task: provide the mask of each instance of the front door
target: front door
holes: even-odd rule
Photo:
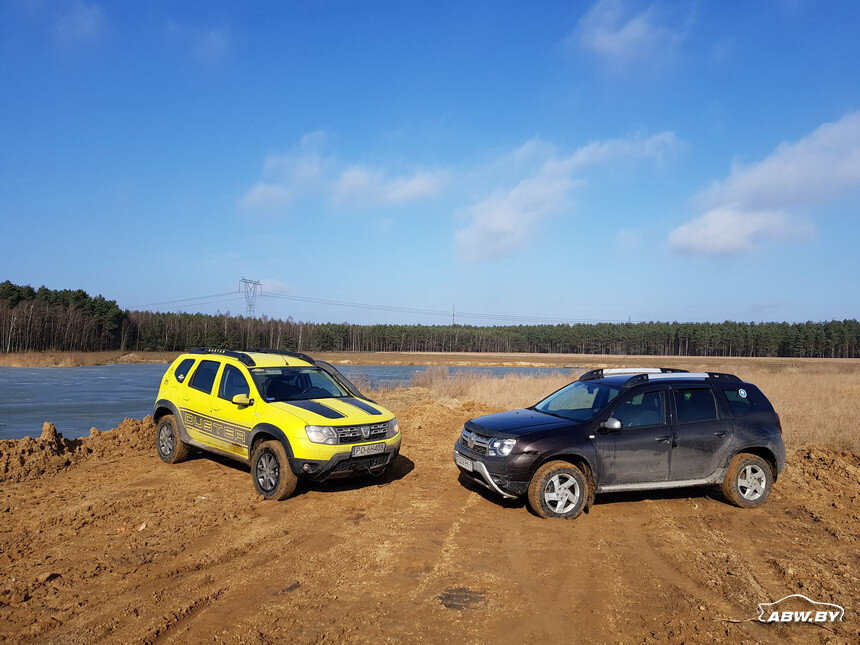
[[[667,390],[663,387],[656,387],[621,396],[613,404],[610,415],[622,422],[621,430],[608,432],[602,431],[596,432],[594,442],[601,457],[602,467],[600,486],[664,482],[668,480],[670,455],[672,448],[672,435],[666,412],[667,404]]]
[[[723,464],[724,457],[732,440],[732,424],[729,418],[720,418],[721,414],[715,400],[713,390],[706,386],[675,386],[672,393],[674,424],[675,446],[672,453],[670,467],[670,479],[674,481],[697,480],[708,478]]]
[[[211,415],[213,419],[213,429],[223,441],[221,448],[245,458],[249,458],[249,435],[254,424],[255,406],[259,406],[259,401],[252,401],[251,405],[243,406],[231,402],[234,396],[242,394],[251,398],[251,392],[248,380],[239,368],[229,364],[225,364],[217,387],[216,394],[211,397]]]

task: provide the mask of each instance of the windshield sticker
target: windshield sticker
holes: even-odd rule
[[[745,389],[742,388],[738,390],[738,394],[741,398],[745,398],[747,397],[747,393]]]

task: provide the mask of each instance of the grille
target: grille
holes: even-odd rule
[[[487,454],[487,447],[491,437],[476,434],[464,428],[460,438],[459,443],[469,449],[478,454]],[[473,441],[473,446],[469,446],[469,440],[471,437]]]
[[[351,458],[340,461],[333,469],[331,473],[350,472],[375,468],[385,465],[389,458],[389,454],[382,454],[378,455],[368,456],[363,457]]]
[[[338,442],[341,444],[348,444],[375,440],[384,438],[388,428],[388,422],[384,423],[364,425],[340,427],[336,428],[338,435]],[[363,431],[368,432],[368,436],[365,438]]]

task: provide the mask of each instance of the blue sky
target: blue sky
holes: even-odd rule
[[[860,230],[860,8],[855,2],[641,2],[630,0],[575,2],[230,3],[198,2],[95,3],[79,1],[0,0],[0,280],[101,293],[127,307],[242,312],[236,283],[242,275],[264,281],[257,313],[317,321],[445,323],[454,305],[460,322],[481,324],[557,320],[819,320],[857,316]],[[320,303],[312,299],[384,306],[376,309]]]

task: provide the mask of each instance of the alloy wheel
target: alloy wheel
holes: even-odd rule
[[[764,470],[757,465],[753,464],[747,464],[741,471],[738,477],[737,482],[738,489],[741,495],[745,500],[752,501],[758,500],[764,494],[767,482],[767,478]]]
[[[158,444],[161,454],[168,458],[172,455],[175,447],[175,440],[171,429],[167,424],[163,424],[159,430],[159,442]]]
[[[256,473],[257,481],[261,489],[268,492],[274,490],[277,486],[279,478],[279,469],[277,460],[273,454],[269,452],[265,452],[260,455],[257,461],[255,469]]]
[[[577,505],[580,499],[580,488],[576,479],[571,475],[564,473],[559,473],[550,478],[544,488],[543,497],[546,504],[551,510],[560,515],[563,515],[573,510]]]

